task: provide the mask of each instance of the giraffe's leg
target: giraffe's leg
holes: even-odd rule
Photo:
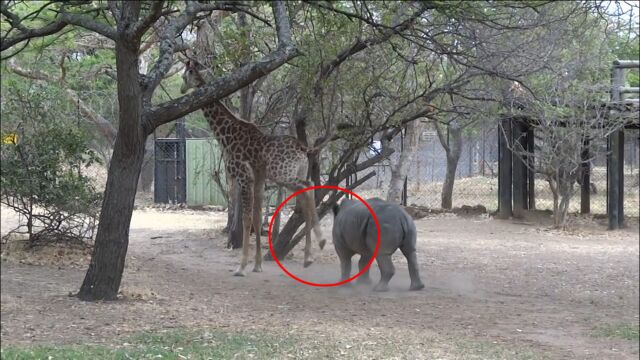
[[[309,217],[312,221],[314,233],[317,239],[320,250],[323,250],[326,244],[326,240],[323,235],[320,225],[319,217],[316,210],[315,195],[314,190],[309,190],[311,191],[305,192],[310,195],[308,195],[308,207],[310,212]]]
[[[262,205],[264,189],[264,176],[258,173],[255,174],[254,193],[253,216],[253,225],[256,232],[256,247],[254,268],[253,271],[256,272],[262,272],[262,252],[261,247],[262,213]]]
[[[317,218],[314,203],[315,203],[313,194],[310,190],[301,194],[303,213],[305,220],[305,237],[304,260],[304,267],[310,266],[314,261],[311,236],[311,230],[314,229],[314,233],[317,226],[314,220],[314,214],[316,220]],[[296,187],[300,189],[307,187],[305,182],[300,182]]]
[[[304,266],[305,268],[310,266],[314,261],[314,260],[311,247],[313,247],[312,246],[309,221],[305,221],[305,230],[304,228],[305,236],[304,261]]]
[[[246,178],[238,179],[237,185],[240,186],[241,190],[242,211],[243,241],[242,256],[241,263],[237,270],[235,271],[234,276],[245,276],[245,269],[248,263],[250,242],[250,233],[252,220],[253,198],[253,183],[252,179]]]
[[[300,194],[296,201],[301,201],[301,205],[303,216],[305,220],[305,226],[304,230],[305,234],[304,263],[304,267],[310,266],[314,261],[312,253],[312,245],[310,233],[314,224],[313,220],[313,216],[310,211],[311,209],[315,214],[315,206],[312,210],[310,205],[313,206],[313,199],[310,195],[309,191]],[[308,183],[297,178],[282,180],[274,180],[280,185],[287,188],[289,190],[295,192],[308,187]]]
[[[315,195],[315,190],[310,190],[303,193],[305,194],[303,206],[306,211],[305,218],[306,223],[309,224],[308,229],[309,233],[312,229],[315,236],[319,247],[322,251],[326,243],[326,239],[323,236],[318,215],[316,210]],[[298,164],[297,172],[294,177],[294,185],[299,189],[307,188],[311,186],[309,182],[302,179],[306,178],[308,170],[308,164],[304,164],[303,160],[302,165]]]

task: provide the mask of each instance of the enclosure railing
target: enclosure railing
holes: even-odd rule
[[[624,127],[612,133],[608,138],[607,165],[607,210],[609,221],[609,229],[616,229],[624,226]],[[633,105],[629,109],[634,112],[637,117],[637,106],[639,103],[639,99],[623,99],[623,94],[636,94],[640,93],[640,88],[636,87],[625,87],[625,69],[640,69],[640,61],[620,60],[614,60],[612,68],[612,86],[610,94],[610,103],[615,106],[610,111],[614,112],[618,111],[623,112],[628,111],[628,105]],[[636,121],[635,126],[639,126]]]

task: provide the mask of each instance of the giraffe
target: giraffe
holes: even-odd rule
[[[270,180],[292,191],[298,191],[311,185],[305,180],[307,169],[307,154],[317,150],[308,148],[299,142],[297,138],[287,135],[268,135],[261,132],[256,125],[239,118],[219,101],[215,100],[201,109],[216,139],[221,146],[225,168],[231,179],[231,195],[236,187],[240,186],[242,209],[243,243],[241,263],[234,273],[235,276],[246,276],[245,271],[249,258],[249,239],[252,220],[256,235],[256,247],[254,272],[262,272],[261,228],[263,192],[265,180]],[[311,229],[318,241],[319,249],[323,249],[326,242],[321,231],[312,190],[301,194],[305,228],[304,268],[310,266],[313,262],[311,235]],[[203,86],[205,81],[200,71],[200,65],[192,60],[187,60],[183,76],[182,93],[186,93],[189,89]]]

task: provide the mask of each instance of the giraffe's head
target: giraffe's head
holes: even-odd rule
[[[198,87],[206,83],[200,71],[201,66],[193,60],[187,60],[185,64],[185,69],[183,75],[182,74],[183,83],[181,87],[181,93],[186,93],[189,89]]]

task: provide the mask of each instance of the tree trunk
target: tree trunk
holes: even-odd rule
[[[441,207],[444,209],[452,209],[452,196],[455,178],[457,167],[461,152],[462,142],[462,130],[455,120],[447,125],[449,136],[445,137],[438,126],[436,124],[436,129],[441,143],[446,153],[447,164],[445,178],[443,185],[441,203]]]
[[[116,299],[124,268],[128,244],[129,229],[141,167],[144,157],[146,136],[141,126],[142,104],[142,95],[138,80],[138,65],[137,50],[140,44],[123,44],[123,41],[116,41],[116,59],[118,78],[119,128],[109,168],[107,181],[91,263],[77,297],[83,300],[112,300]]]
[[[441,207],[444,209],[452,209],[452,195],[454,186],[455,178],[456,171],[459,157],[451,156],[447,155],[447,162],[445,180],[443,184],[441,203]]]
[[[407,124],[406,128],[406,132],[403,140],[404,144],[403,149],[398,158],[397,163],[391,166],[391,178],[388,190],[387,201],[399,204],[400,205],[404,182],[408,172],[414,154],[417,148],[418,142],[418,135],[420,132],[420,127],[418,121],[414,121]]]
[[[273,249],[278,259],[283,259],[296,244],[291,245],[291,240],[304,222],[304,218],[301,211],[294,211],[285,225],[280,231],[277,238],[272,238],[272,243]],[[265,260],[273,260],[270,253],[265,256]]]
[[[571,199],[573,196],[574,188],[573,183],[574,185],[576,179],[575,175],[571,174],[560,178],[560,182],[558,185],[558,191],[560,199],[559,207],[555,225],[560,228],[564,228],[566,225],[566,220],[570,204]]]
[[[276,217],[274,221],[273,227],[272,230],[272,239],[277,239],[279,238],[281,222],[281,211],[275,215]],[[284,190],[283,188],[279,186],[278,188],[276,200],[276,209],[284,200]]]
[[[559,205],[560,201],[559,188],[558,183],[555,176],[547,176],[547,181],[551,190],[553,199],[553,210],[554,222],[554,226],[558,227],[559,222],[560,224],[559,211]]]

